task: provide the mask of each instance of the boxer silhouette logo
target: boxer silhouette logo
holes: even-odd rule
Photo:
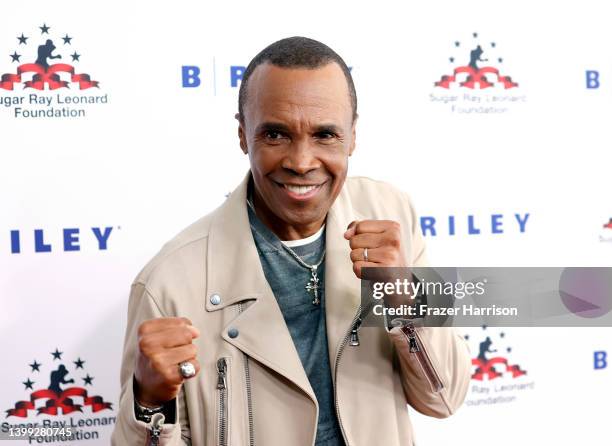
[[[472,377],[473,380],[481,381],[486,380],[490,381],[499,378],[504,377],[517,378],[527,374],[527,371],[523,370],[518,364],[511,364],[509,359],[503,354],[496,349],[493,349],[494,342],[490,336],[486,336],[484,340],[479,343],[478,353],[477,357],[472,359],[473,370]],[[501,331],[497,334],[500,340],[505,338],[505,333]],[[511,351],[511,347],[506,347],[506,352],[508,355]],[[466,336],[466,340],[469,340],[469,336]],[[486,330],[486,325],[483,329]]]
[[[112,404],[106,401],[100,396],[90,394],[88,388],[93,385],[94,377],[87,373],[85,367],[86,362],[79,357],[70,363],[75,364],[68,369],[62,359],[63,352],[56,348],[55,352],[51,352],[52,359],[39,363],[36,359],[29,365],[30,371],[26,380],[22,382],[26,389],[31,391],[27,399],[16,402],[13,407],[6,410],[6,417],[14,417],[27,418],[30,413],[43,414],[53,416],[62,415],[89,410],[93,413],[105,410],[112,410]],[[49,364],[49,383],[45,388],[44,369],[45,363]],[[82,381],[82,386],[76,384]]]
[[[99,82],[91,79],[90,75],[86,73],[77,73],[74,64],[80,62],[81,55],[73,48],[73,38],[67,34],[59,39],[52,40],[49,36],[51,28],[45,24],[38,29],[42,30],[38,36],[36,32],[27,36],[23,32],[17,37],[14,52],[10,55],[12,64],[19,64],[12,72],[5,73],[0,76],[0,89],[13,91],[17,85],[22,85],[24,89],[31,88],[37,90],[55,90],[65,88],[70,88],[71,84],[76,85],[81,91],[94,87],[99,87]],[[55,42],[62,40],[61,51],[57,48]],[[52,64],[48,62],[61,58],[62,62]],[[35,60],[32,47],[37,48]],[[30,61],[34,59],[33,63],[28,61],[28,54],[32,54]],[[71,55],[65,54],[70,51],[74,51]],[[25,59],[23,64],[21,58]]]
[[[483,44],[479,43],[479,38],[478,33],[473,33],[472,36],[475,41],[467,43],[456,41],[454,46],[456,50],[460,52],[459,56],[453,56],[449,57],[449,62],[454,65],[453,74],[447,75],[443,75],[439,81],[435,82],[435,87],[450,89],[452,85],[457,84],[461,87],[472,89],[484,89],[499,85],[506,89],[510,89],[518,87],[518,83],[514,82],[510,76],[502,75],[499,67],[503,64],[503,58],[498,56],[494,61],[488,58],[486,53],[496,53],[497,46],[495,42],[489,42],[483,49]],[[458,59],[467,61],[467,63],[458,65],[455,63]],[[469,50],[469,59],[463,59],[463,55]],[[468,49],[463,49],[466,44]],[[481,66],[481,63],[487,63]]]

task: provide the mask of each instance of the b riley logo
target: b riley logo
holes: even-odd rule
[[[472,352],[478,352],[477,356],[472,359],[472,383],[468,391],[465,403],[469,406],[475,406],[501,404],[514,402],[520,394],[534,389],[535,382],[528,377],[528,372],[519,365],[512,362],[510,356],[513,348],[506,343],[506,333],[500,330],[494,333],[484,325],[482,329],[484,333],[475,340],[474,345],[470,345]],[[465,339],[470,343],[470,335],[464,335]]]
[[[430,101],[449,107],[451,112],[465,114],[498,114],[507,112],[514,104],[526,102],[526,96],[520,93],[519,83],[504,71],[504,60],[495,41],[481,39],[478,33],[473,33],[471,39],[454,42],[452,54],[448,59],[450,66],[447,73],[443,74],[438,81],[434,82],[434,90],[430,94]]]
[[[26,399],[16,402],[9,408],[5,410],[6,418],[13,422],[4,421],[0,426],[0,438],[24,439],[29,436],[30,443],[44,443],[81,440],[100,439],[100,433],[95,427],[100,426],[115,425],[116,417],[103,415],[112,409],[112,404],[92,391],[95,379],[86,366],[87,362],[80,357],[65,360],[63,352],[56,348],[46,359],[39,362],[35,359],[29,365],[28,377],[22,383],[25,392],[29,392]],[[19,434],[22,429],[29,429],[28,435]]]
[[[108,104],[108,94],[96,95],[85,92],[93,88],[99,89],[99,82],[86,73],[79,73],[75,65],[80,64],[81,55],[76,49],[76,40],[68,34],[56,36],[51,33],[52,27],[42,24],[36,32],[26,34],[22,32],[15,40],[15,46],[11,55],[12,69],[0,76],[0,104],[6,109],[10,109],[15,118],[76,118],[86,116],[87,107],[93,104]],[[81,90],[83,94],[66,94],[66,90]],[[17,91],[21,94],[10,94]]]

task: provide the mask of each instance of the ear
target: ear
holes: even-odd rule
[[[352,135],[352,139],[351,144],[349,148],[349,156],[351,156],[356,146],[356,125],[358,117],[358,115],[356,115],[354,120],[353,121],[351,131]]]
[[[238,131],[239,142],[241,149],[244,154],[248,154],[248,146],[246,142],[246,136],[244,128],[244,123],[239,113],[235,113],[235,119],[237,120],[239,124]]]

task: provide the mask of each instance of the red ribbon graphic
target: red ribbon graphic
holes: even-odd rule
[[[72,387],[65,390],[59,395],[55,392],[49,389],[38,390],[32,393],[30,397],[30,401],[20,401],[15,404],[15,408],[6,410],[7,416],[28,417],[28,410],[37,410],[38,414],[58,415],[58,409],[61,409],[61,414],[68,414],[76,411],[81,412],[83,405],[90,406],[93,413],[106,409],[112,409],[112,403],[104,402],[102,397],[98,396],[88,396],[86,389],[78,387]],[[48,399],[44,406],[37,408],[34,402],[39,399]],[[75,404],[70,397],[79,397],[83,398],[83,404]]]
[[[451,83],[456,81],[456,76],[461,73],[467,73],[468,77],[466,81],[460,83],[461,86],[474,89],[477,83],[481,89],[492,87],[494,84],[488,81],[485,76],[487,74],[492,74],[497,76],[497,82],[503,84],[504,88],[507,89],[518,87],[518,83],[513,82],[509,76],[501,76],[498,69],[491,67],[484,67],[477,70],[469,66],[463,66],[455,69],[453,75],[446,75],[442,76],[441,81],[435,82],[435,86],[449,89]]]
[[[488,380],[496,379],[502,376],[502,373],[497,372],[493,367],[496,364],[503,364],[506,368],[506,372],[511,372],[513,378],[527,374],[527,372],[523,370],[517,365],[509,365],[507,359],[502,357],[495,357],[488,360],[482,360],[479,358],[472,358],[472,365],[478,366],[475,372],[472,376],[472,379],[482,381],[485,375],[487,376]]]
[[[24,83],[25,87],[33,88],[39,90],[44,90],[46,84],[49,90],[53,90],[61,88],[68,88],[68,81],[62,81],[57,73],[63,72],[71,74],[71,82],[78,83],[80,91],[86,89],[93,87],[98,87],[98,81],[93,81],[88,74],[75,74],[75,68],[68,64],[56,64],[49,66],[46,70],[43,66],[33,63],[21,64],[17,69],[17,74],[3,74],[0,79],[0,88],[7,90],[14,90],[14,83],[22,83],[21,76],[24,73],[35,73],[32,80]]]

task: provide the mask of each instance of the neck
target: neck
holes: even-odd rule
[[[307,224],[292,225],[278,218],[265,204],[254,187],[253,188],[252,201],[255,212],[258,218],[281,240],[287,241],[298,240],[309,237],[317,232],[325,222],[325,219]]]

